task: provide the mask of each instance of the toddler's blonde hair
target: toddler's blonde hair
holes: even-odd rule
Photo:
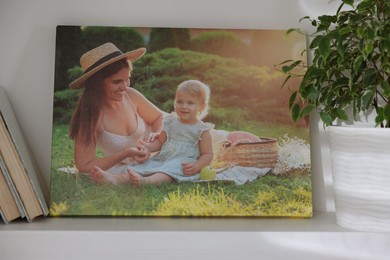
[[[199,119],[202,119],[207,116],[209,108],[210,90],[208,86],[202,82],[198,80],[188,80],[179,84],[177,91],[184,91],[192,96],[194,96],[201,99],[205,106],[198,116]]]

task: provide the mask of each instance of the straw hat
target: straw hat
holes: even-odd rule
[[[126,58],[132,62],[133,62],[143,56],[146,51],[146,48],[139,48],[135,50],[126,53],[122,53],[114,44],[110,43],[106,43],[98,47],[87,52],[81,56],[80,61],[81,66],[84,71],[84,73],[81,77],[69,84],[69,88],[80,88],[84,87],[85,81],[94,74],[101,69],[111,64],[124,58]]]

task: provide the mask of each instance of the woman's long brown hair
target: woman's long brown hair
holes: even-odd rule
[[[87,80],[85,86],[83,93],[79,97],[77,105],[71,119],[69,137],[72,139],[77,139],[86,145],[90,145],[92,143],[96,143],[97,134],[96,129],[97,122],[100,116],[105,96],[103,81],[119,71],[124,68],[128,68],[131,73],[132,67],[131,62],[126,59],[122,59],[107,66],[96,73]]]

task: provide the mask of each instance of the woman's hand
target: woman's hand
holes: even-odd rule
[[[187,176],[192,176],[199,172],[199,170],[196,164],[197,163],[183,162],[182,164],[183,174]]]
[[[142,163],[147,160],[150,156],[150,154],[149,150],[144,147],[146,146],[140,145],[139,145],[136,147],[129,148],[130,156],[128,156],[138,163]]]

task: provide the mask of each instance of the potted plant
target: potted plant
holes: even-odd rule
[[[293,122],[306,117],[312,110],[317,110],[328,134],[330,143],[335,196],[336,213],[337,223],[342,226],[357,230],[390,231],[390,39],[390,0],[343,0],[334,15],[323,15],[315,19],[305,17],[301,19],[310,21],[315,28],[308,50],[312,55],[312,61],[310,65],[301,60],[281,62],[281,71],[287,75],[284,87],[292,77],[303,77],[298,90],[291,93],[289,105]],[[361,117],[372,112],[374,113],[373,127],[356,127]],[[347,122],[351,127],[335,126],[338,122]]]

